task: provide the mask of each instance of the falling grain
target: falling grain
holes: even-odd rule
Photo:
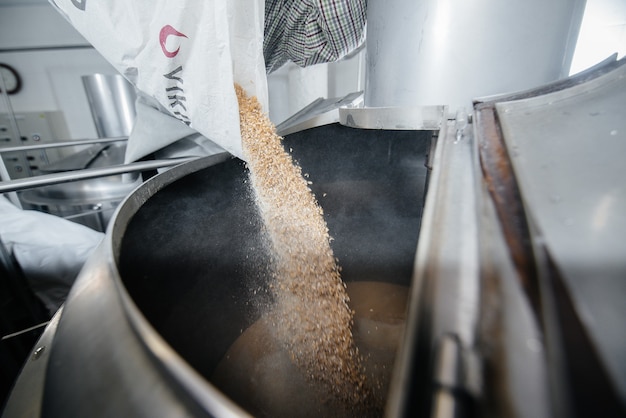
[[[275,334],[288,351],[295,365],[313,382],[322,386],[329,395],[345,403],[358,412],[364,408],[371,409],[371,396],[366,384],[362,363],[351,332],[353,314],[348,305],[348,296],[335,258],[331,249],[329,232],[323,217],[323,212],[310,189],[301,169],[284,149],[280,138],[255,97],[248,97],[240,86],[235,86],[239,103],[240,120],[243,151],[249,168],[250,180],[273,254],[274,282],[272,286],[275,302],[272,314]]]

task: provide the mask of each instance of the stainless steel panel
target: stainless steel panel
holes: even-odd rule
[[[350,106],[362,101],[362,92],[353,92],[341,98],[331,98],[327,99],[319,98],[315,100],[305,107],[276,126],[277,133],[282,136],[308,129],[338,122],[339,118],[338,109],[343,106]]]
[[[526,211],[540,241],[544,244],[561,273],[579,313],[599,352],[606,369],[616,385],[622,399],[626,399],[626,342],[623,331],[623,320],[626,316],[626,216],[626,187],[624,183],[626,168],[623,159],[626,153],[626,66],[623,61],[620,67],[594,79],[570,88],[536,97],[496,104],[505,142],[525,204]]]
[[[440,130],[446,118],[446,106],[399,107],[386,107],[381,108],[363,107],[339,107],[339,122],[343,125],[354,128],[369,129],[404,130]]]
[[[453,399],[447,399],[445,404],[456,411],[472,409],[461,394],[467,395],[468,400],[477,396],[480,389],[474,383],[481,373],[479,368],[472,366],[475,356],[474,349],[477,343],[477,329],[480,313],[480,286],[478,202],[480,191],[478,180],[480,175],[475,144],[470,125],[463,121],[452,120],[443,124],[437,144],[433,164],[433,170],[429,182],[413,275],[406,333],[394,374],[387,411],[387,416],[429,416],[434,407],[443,408],[439,400],[432,400],[436,388],[440,386],[437,375],[430,375],[436,357],[434,353],[441,340],[451,337],[458,342],[459,355],[463,357],[456,366],[464,377],[452,391]]]

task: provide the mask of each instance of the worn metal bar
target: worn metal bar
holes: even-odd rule
[[[182,158],[167,160],[157,160],[132,163],[124,165],[119,165],[101,168],[95,168],[43,175],[22,179],[13,180],[0,183],[0,193],[4,193],[22,190],[32,188],[95,178],[134,172],[138,172],[152,170],[159,168],[169,167],[191,161],[198,157],[192,157],[190,158]]]
[[[471,124],[452,120],[442,125],[436,147],[423,214],[414,268],[411,293],[403,344],[399,349],[391,382],[386,412],[388,416],[430,416],[434,406],[443,408],[445,404],[435,405],[431,396],[435,382],[426,371],[431,369],[435,358],[434,348],[444,336],[453,335],[457,338],[461,349],[471,351],[476,347],[477,329],[480,311],[480,276],[478,230],[478,201],[480,197],[478,157]],[[454,405],[446,400],[445,405],[457,408],[469,408],[464,399],[463,404]],[[444,413],[442,409],[434,412]]]
[[[8,340],[8,339],[16,337],[40,328],[47,326],[50,322],[51,321],[45,321],[45,322],[35,325],[19,331],[2,336],[0,340],[1,341]]]
[[[88,145],[102,143],[117,142],[126,141],[129,137],[113,137],[109,138],[102,138],[79,140],[62,141],[50,143],[46,143],[31,145],[18,146],[12,147],[0,148],[0,154],[4,153],[13,152],[31,151],[32,150],[56,148],[75,146]]]
[[[445,106],[421,106],[417,107],[339,107],[339,123],[345,126],[364,129],[408,130],[439,130],[446,119],[446,114],[447,110]]]

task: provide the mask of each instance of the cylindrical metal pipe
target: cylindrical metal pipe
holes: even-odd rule
[[[421,36],[421,31],[419,21],[420,15],[419,11],[422,1],[408,0],[378,0],[368,2],[367,15],[366,60],[364,99],[366,107],[407,106],[415,105],[418,92],[417,74],[419,56],[417,48],[417,42]]]
[[[444,0],[379,0],[368,4],[367,67],[364,101],[366,107],[440,105],[449,105],[452,114],[461,107],[470,108],[474,98],[529,89],[567,76],[586,0],[529,0],[521,2],[504,2],[496,0],[468,0],[464,1]]]
[[[0,193],[13,192],[38,187],[58,184],[122,174],[154,170],[160,168],[170,167],[190,161],[197,157],[189,157],[187,158],[178,158],[162,160],[152,160],[99,168],[91,168],[80,170],[48,174],[32,177],[8,181],[0,182]]]
[[[96,129],[99,137],[110,137],[129,136],[136,118],[135,102],[136,98],[136,92],[133,86],[125,79],[120,75],[94,74],[82,77],[83,84],[87,95]]]
[[[30,151],[34,150],[58,148],[74,146],[121,142],[127,141],[128,137],[117,137],[113,138],[106,138],[90,139],[78,140],[64,141],[40,144],[32,145],[27,145],[3,148],[0,148],[0,154],[4,153],[13,152]]]

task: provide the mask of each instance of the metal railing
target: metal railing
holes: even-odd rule
[[[46,174],[25,178],[12,180],[8,178],[0,183],[0,193],[8,193],[33,188],[75,181],[128,173],[144,172],[161,168],[169,167],[187,162],[197,158],[197,157],[167,159],[137,162],[96,168],[88,168],[57,173]],[[126,141],[128,137],[116,137],[112,138],[103,138],[63,141],[51,143],[0,148],[0,154],[12,152],[19,152],[35,150],[104,143]]]

